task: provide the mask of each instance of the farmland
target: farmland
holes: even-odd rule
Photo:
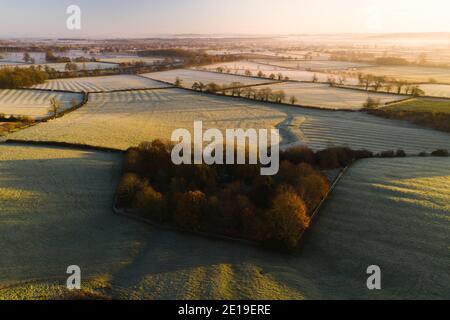
[[[295,69],[302,70],[327,71],[340,70],[357,69],[371,67],[372,65],[364,63],[337,61],[331,61],[327,60],[321,61],[309,61],[287,60],[270,60],[256,59],[255,62],[266,63],[275,66]]]
[[[120,157],[113,154],[99,153],[47,147],[30,147],[0,144],[0,233],[1,245],[0,276],[0,288],[7,284],[36,279],[52,279],[65,276],[65,269],[75,261],[82,266],[87,277],[92,277],[118,269],[128,262],[127,258],[137,245],[135,233],[139,231],[139,226],[131,221],[114,216],[111,212],[114,185],[117,181],[120,169]]]
[[[414,99],[399,103],[394,104],[390,106],[382,108],[385,109],[395,111],[405,111],[422,112],[445,113],[450,113],[450,100],[438,99],[423,98],[419,99]]]
[[[161,62],[165,59],[162,58],[144,57],[131,56],[127,57],[121,57],[120,56],[116,57],[100,58],[98,60],[101,62],[111,63],[115,64],[132,63],[136,63],[153,64]]]
[[[124,150],[141,142],[160,138],[164,140],[170,139],[172,131],[179,128],[191,129],[195,120],[202,119],[205,128],[279,128],[284,146],[295,144],[305,144],[316,150],[334,146],[348,145],[354,149],[368,149],[372,151],[380,151],[402,149],[409,153],[416,153],[424,151],[433,151],[439,148],[450,148],[449,134],[438,132],[401,122],[383,119],[362,113],[352,113],[341,111],[332,112],[325,110],[318,110],[249,101],[235,98],[192,93],[181,89],[162,89],[158,90],[90,94],[90,100],[85,106],[59,119],[11,134],[7,137],[14,139],[67,142],[114,148]]]
[[[358,90],[353,90],[331,87],[327,84],[305,83],[283,83],[281,84],[273,84],[262,86],[259,89],[270,88],[275,91],[279,90],[283,90],[288,98],[293,96],[297,98],[297,104],[302,105],[330,109],[355,110],[361,110],[369,97],[378,100],[383,104],[403,99],[405,98],[405,96],[376,93],[370,93]]]
[[[19,116],[27,116],[36,119],[43,118],[49,114],[50,102],[53,97],[62,103],[62,110],[69,108],[81,102],[82,98],[81,94],[53,92],[34,90],[0,90],[0,114]]]
[[[240,76],[236,75],[225,74],[221,74],[213,72],[200,71],[184,69],[177,69],[175,70],[167,71],[144,74],[142,75],[151,79],[162,81],[174,84],[177,78],[181,79],[183,87],[191,88],[194,82],[202,82],[206,84],[213,82],[217,84],[222,85],[229,84],[234,82],[238,82],[242,83],[246,85],[251,85],[274,82],[269,80],[245,77]]]
[[[201,67],[202,70],[216,71],[218,67],[221,68],[225,71],[229,70],[231,74],[245,75],[246,71],[250,71],[253,76],[257,76],[260,71],[268,78],[271,74],[277,75],[281,73],[283,77],[287,77],[291,80],[312,82],[315,75],[317,78],[317,82],[327,82],[329,77],[338,77],[330,73],[314,72],[303,70],[296,70],[289,68],[278,67],[272,65],[248,61],[239,61],[233,62],[219,64],[215,64]],[[347,77],[344,82],[345,84],[352,85],[358,84],[358,79]]]
[[[74,63],[77,67],[77,69],[82,70],[87,70],[108,69],[113,69],[118,67],[119,65],[114,63],[94,62],[85,62],[81,63]],[[54,70],[59,72],[63,72],[67,71],[66,68],[66,63],[46,63],[44,64],[34,64],[33,66],[43,69],[47,67]],[[16,63],[18,64],[12,64],[13,67],[28,68],[33,65],[29,64]],[[8,62],[3,67],[7,67],[11,66]],[[0,67],[2,67],[1,63]]]
[[[423,90],[426,96],[444,97],[449,98],[450,98],[450,85],[429,84],[422,84],[418,87]]]
[[[411,82],[424,83],[428,83],[432,79],[437,82],[440,83],[450,84],[450,69],[446,68],[429,67],[411,66],[380,66],[376,67],[368,68],[358,70],[358,72],[375,75],[376,76],[384,76],[390,78],[394,78],[398,80],[405,80]]]
[[[365,160],[356,164],[343,179],[323,210],[320,219],[307,238],[301,251],[288,257],[229,242],[210,240],[195,236],[160,230],[112,214],[110,204],[114,183],[118,179],[117,155],[40,147],[2,146],[0,154],[0,170],[8,173],[0,179],[1,235],[10,241],[3,241],[1,266],[0,286],[35,279],[32,284],[24,284],[0,291],[0,298],[49,297],[62,291],[60,277],[64,278],[66,267],[74,261],[81,261],[87,284],[116,298],[135,299],[393,299],[447,298],[450,280],[446,268],[448,263],[450,177],[448,170],[449,160],[412,158],[388,160]],[[373,264],[380,265],[383,271],[383,291],[368,291],[365,286],[366,274],[360,271]],[[40,241],[33,241],[37,235],[45,234]],[[17,206],[16,199],[21,199],[21,206]],[[355,187],[359,190],[355,198]],[[39,214],[29,214],[31,210]]]
[[[202,119],[205,127],[216,127],[220,129],[239,127],[248,128],[263,126],[272,127],[283,120],[283,114],[271,108],[246,103],[239,100],[228,100],[227,98],[193,94],[187,91],[178,89],[163,89],[157,90],[126,92],[119,92],[104,94],[91,94],[89,101],[84,107],[61,118],[41,126],[33,133],[24,131],[10,138],[78,143],[115,148],[124,150],[131,146],[136,146],[141,142],[160,138],[164,140],[169,140],[173,130],[180,128],[192,128],[194,120]],[[34,138],[29,134],[38,134]]]
[[[131,75],[117,75],[115,76],[89,77],[64,79],[50,80],[43,84],[35,86],[34,88],[56,90],[64,90],[78,92],[88,92],[111,91],[117,90],[140,89],[158,88],[167,87],[168,85],[142,77]]]

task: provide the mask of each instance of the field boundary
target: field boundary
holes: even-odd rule
[[[411,99],[412,98],[421,99],[419,98],[432,99],[438,99],[449,100],[450,102],[450,97],[432,96],[424,95],[416,96],[410,93],[406,94],[407,93],[400,94],[393,92],[376,91],[372,90],[365,90],[365,89],[361,87],[362,88],[351,86],[343,86],[335,85],[335,87],[343,89],[361,91],[369,93],[387,94],[388,95],[407,96]]]
[[[85,144],[69,143],[65,142],[49,141],[24,140],[16,139],[6,139],[2,144],[11,144],[28,145],[33,146],[54,147],[58,147],[67,149],[71,149],[91,151],[96,151],[114,153],[120,153],[122,154],[126,152],[125,150],[114,148],[96,146]]]
[[[178,89],[190,91],[199,94],[203,94],[212,95],[230,98],[247,100],[248,101],[252,101],[256,103],[274,104],[278,105],[308,109],[320,110],[332,112],[360,112],[363,107],[360,109],[332,109],[328,108],[311,106],[296,104],[292,104],[285,102],[266,101],[249,98],[242,96],[234,96],[222,94],[216,92],[206,91],[201,91],[195,90],[191,88],[185,87],[174,86],[169,89]],[[238,89],[236,88],[256,87],[261,86],[270,85],[270,83],[266,83],[262,84],[249,85],[240,87],[233,88],[229,88],[226,90]],[[151,79],[153,80],[162,82],[166,84],[170,84],[171,83],[159,80]],[[282,83],[284,82],[279,82]]]

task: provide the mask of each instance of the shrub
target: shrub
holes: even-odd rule
[[[398,157],[405,157],[407,156],[405,151],[403,150],[397,150],[395,156]]]
[[[295,164],[298,164],[304,162],[310,164],[314,164],[315,160],[315,155],[313,151],[307,147],[301,146],[297,147],[294,147],[287,150],[281,153],[281,159],[289,161]]]
[[[431,154],[432,156],[437,157],[449,157],[450,155],[448,150],[442,149],[438,149],[440,150],[433,151]]]
[[[384,151],[380,153],[380,157],[383,158],[394,158],[395,156],[395,152],[391,150],[389,151]]]

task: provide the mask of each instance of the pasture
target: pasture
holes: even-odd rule
[[[105,275],[126,265],[138,243],[136,235],[140,229],[137,223],[115,216],[111,211],[115,183],[118,181],[121,164],[119,155],[106,153],[81,151],[60,148],[11,145],[0,144],[0,239],[2,243],[0,265],[0,300],[3,294],[1,288],[9,284],[17,284],[23,281],[42,280],[47,283],[66,278],[65,272],[68,266],[76,263],[82,268],[86,278]]]
[[[192,129],[194,120],[202,120],[205,128],[231,129],[238,128],[246,129],[251,128],[261,129],[279,128],[283,146],[305,144],[316,150],[334,146],[348,146],[355,149],[367,149],[377,152],[381,151],[403,149],[408,153],[430,152],[440,148],[450,149],[450,134],[423,128],[400,121],[388,120],[363,113],[309,109],[252,101],[236,98],[196,93],[180,89],[163,89],[159,90],[91,94],[89,101],[85,106],[61,118],[8,135],[12,139],[67,142],[114,148],[124,150],[141,142],[156,139],[169,140],[174,129],[182,128]]]
[[[54,70],[58,72],[66,72],[66,63],[51,63],[35,64],[15,63],[11,63],[7,62],[3,67],[13,67],[28,68],[32,66],[39,68],[43,70],[47,67]],[[114,69],[119,67],[119,64],[102,62],[77,62],[73,64],[75,64],[78,70],[88,70],[92,71],[93,70]],[[2,67],[1,63],[0,67]]]
[[[160,72],[149,73],[141,75],[152,79],[162,81],[174,84],[177,78],[178,78],[182,81],[181,85],[187,88],[191,88],[194,82],[201,82],[205,84],[211,83],[213,82],[219,85],[226,85],[230,84],[234,82],[239,82],[245,85],[252,85],[264,83],[269,83],[274,82],[269,80],[263,79],[244,77],[238,75],[224,74],[214,72],[200,71],[185,69],[177,69],[175,70],[166,71]]]
[[[21,90],[9,90],[0,90],[0,114],[19,116],[27,116],[35,119],[39,119],[45,117],[49,114],[50,103],[52,98],[56,99],[61,103],[62,107],[61,111],[69,108],[81,102],[83,98],[81,94],[57,92],[50,92],[46,91],[19,89]]]
[[[365,68],[357,71],[366,74],[371,74],[377,76],[384,76],[395,79],[399,80],[403,80],[416,83],[426,83],[433,79],[439,83],[443,83],[450,84],[450,69],[444,68],[431,67],[409,66],[377,66],[379,67]]]
[[[133,75],[114,75],[112,76],[86,77],[50,80],[43,84],[35,86],[34,88],[56,90],[64,90],[78,92],[91,92],[110,91],[119,90],[140,89],[161,88],[169,86],[163,83],[142,77]]]
[[[123,56],[119,56],[115,57],[99,58],[98,61],[103,62],[116,64],[131,63],[143,63],[147,65],[151,65],[159,63],[164,61],[164,58],[143,57],[133,56],[129,56],[121,57]]]
[[[117,155],[55,148],[0,145],[0,169],[3,173],[0,180],[0,237],[2,241],[0,267],[0,298],[41,298],[62,294],[67,265],[77,263],[82,267],[85,285],[115,298],[132,299],[395,299],[448,298],[450,279],[447,270],[449,263],[449,240],[450,191],[449,160],[436,158],[374,159],[358,162],[344,177],[324,208],[300,251],[292,255],[279,255],[245,245],[157,229],[113,214],[111,208],[113,193],[120,169]],[[369,291],[366,287],[366,268],[374,263],[382,268],[382,291]],[[16,286],[3,288],[13,282]]]
[[[288,68],[279,67],[271,65],[247,61],[235,61],[237,62],[221,63],[200,67],[201,70],[217,71],[219,67],[226,71],[230,70],[230,74],[245,75],[246,71],[250,71],[252,76],[256,76],[260,72],[264,73],[266,77],[269,77],[271,73],[277,76],[281,73],[283,77],[288,77],[290,80],[312,82],[314,77],[317,77],[317,82],[327,82],[329,77],[333,77],[337,80],[339,76],[330,73],[318,72],[314,72],[302,70],[295,70]],[[346,77],[344,83],[349,85],[358,84],[358,80],[350,77]]]
[[[429,84],[422,84],[418,87],[423,90],[426,96],[442,97],[446,98],[450,98],[450,85]]]
[[[294,69],[303,70],[324,71],[342,70],[357,69],[371,67],[372,65],[366,63],[350,62],[343,61],[317,60],[308,61],[290,60],[282,60],[284,59],[277,60],[273,60],[255,59],[255,62],[266,63],[275,66]]]
[[[395,111],[406,111],[421,112],[444,113],[450,113],[450,100],[427,98],[417,98],[419,99],[414,99],[399,103],[394,104],[383,108],[384,109]]]

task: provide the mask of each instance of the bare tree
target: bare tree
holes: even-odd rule
[[[296,104],[298,101],[298,100],[295,96],[291,96],[289,100],[292,105]]]
[[[50,107],[49,111],[52,118],[56,118],[59,113],[61,110],[62,109],[62,105],[60,101],[53,97],[50,101]]]

